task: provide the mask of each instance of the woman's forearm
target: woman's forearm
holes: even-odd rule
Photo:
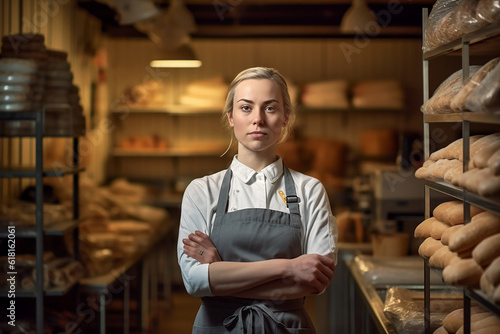
[[[310,286],[302,285],[287,279],[278,279],[238,293],[230,296],[235,297],[257,299],[280,300],[285,300],[299,298],[318,294],[316,290]]]
[[[214,295],[225,296],[234,295],[272,281],[278,280],[286,277],[287,259],[273,259],[271,260],[252,262],[235,262],[223,261],[211,263],[209,267],[209,278],[211,291]]]
[[[209,265],[209,281],[211,290],[214,295],[223,296],[235,295],[263,285],[267,283],[282,280],[288,280],[294,283],[298,286],[307,286],[317,293],[323,291],[333,278],[334,268],[334,264],[333,260],[325,256],[314,254],[306,254],[293,259],[274,259],[262,261],[250,262],[236,262],[224,261],[214,262]],[[261,286],[262,291],[266,291]]]

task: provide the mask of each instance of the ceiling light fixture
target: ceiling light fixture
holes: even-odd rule
[[[150,66],[156,68],[198,68],[202,66],[202,62],[197,58],[195,53],[189,44],[185,44],[176,49],[164,49],[162,50],[160,59],[150,61]]]
[[[363,32],[369,28],[373,29],[374,26],[380,28],[380,27],[373,13],[367,5],[365,0],[353,0],[351,7],[347,10],[343,17],[341,21],[340,28],[341,33],[356,33]],[[370,23],[371,27],[368,26]]]

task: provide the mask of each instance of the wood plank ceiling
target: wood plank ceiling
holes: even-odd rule
[[[342,17],[351,5],[350,0],[272,0],[268,1],[258,0],[185,0],[185,4],[193,15],[197,25],[197,30],[191,37],[198,38],[285,37],[333,37],[346,36],[341,33],[339,28]],[[367,32],[367,34],[375,34],[379,37],[400,37],[421,38],[422,7],[432,8],[434,0],[367,0],[369,7],[374,12],[381,27],[379,31]],[[79,7],[87,11],[102,21],[102,32],[111,37],[146,37],[140,32],[132,25],[120,25],[116,11],[102,0],[78,0]],[[155,0],[155,5],[162,9],[168,9],[169,0]]]

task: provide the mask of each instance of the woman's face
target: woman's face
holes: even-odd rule
[[[265,79],[248,79],[239,83],[235,88],[232,115],[228,113],[229,124],[234,128],[234,134],[239,143],[238,150],[239,154],[246,153],[241,151],[262,152],[274,155],[277,142],[279,141],[282,129],[287,123],[289,117],[285,113],[282,96],[278,84],[271,80]]]

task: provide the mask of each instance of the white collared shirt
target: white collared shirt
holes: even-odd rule
[[[185,287],[191,295],[200,297],[205,296],[213,296],[210,290],[208,276],[208,264],[201,264],[196,260],[184,254],[182,240],[198,230],[210,236],[214,224],[220,188],[225,174],[225,170],[214,174],[193,180],[186,189],[183,196],[177,249],[179,262]],[[332,212],[327,194],[323,186],[317,179],[295,171],[290,170],[299,200],[299,207],[304,236],[302,247],[304,253],[327,255],[337,261],[337,224]],[[280,192],[286,193],[283,172],[283,163],[281,158],[258,172],[239,162],[235,155],[230,167],[233,173],[230,188],[228,211],[234,211],[249,208],[262,208],[280,211],[289,212],[285,202]]]

